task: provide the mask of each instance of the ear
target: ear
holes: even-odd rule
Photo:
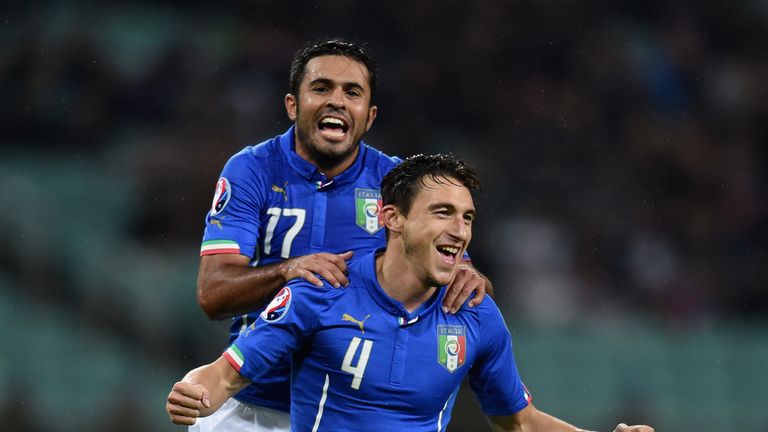
[[[289,93],[285,97],[285,101],[284,101],[287,114],[290,120],[296,122],[297,106],[297,100],[295,96]]]
[[[392,233],[398,233],[402,232],[403,227],[404,217],[398,208],[391,204],[389,204],[382,207],[380,211],[382,221],[385,227]]]
[[[369,108],[368,120],[367,118],[366,129],[366,133],[371,128],[374,121],[377,115],[377,106],[373,105]]]

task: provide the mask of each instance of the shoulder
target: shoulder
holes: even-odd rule
[[[276,137],[254,145],[248,145],[233,155],[226,164],[229,165],[244,168],[254,165],[269,165],[270,160],[278,159],[282,158],[282,153],[280,150],[279,139]]]
[[[287,290],[292,300],[298,303],[315,306],[323,304],[327,304],[342,293],[345,289],[344,288],[338,289],[331,286],[328,282],[321,278],[323,282],[323,286],[319,287],[301,278],[290,280],[282,290]]]
[[[365,150],[365,158],[364,163],[366,169],[377,171],[382,177],[394,167],[401,163],[403,160],[396,156],[391,156],[379,150],[364,143],[360,144]]]
[[[248,146],[240,152],[247,152],[253,158],[257,160],[282,159],[283,155],[280,146],[280,135],[255,145]]]
[[[260,316],[266,323],[289,322],[294,322],[298,321],[311,322],[316,321],[316,317],[317,305],[324,303],[324,297],[326,289],[323,287],[316,287],[301,279],[294,279],[281,288],[261,312]]]
[[[279,161],[284,158],[280,150],[278,140],[274,138],[255,145],[248,145],[232,156],[226,163],[221,175],[231,180],[248,181],[257,181],[268,178],[271,172],[275,170],[280,166]]]
[[[470,296],[460,309],[458,313],[465,314],[471,316],[477,321],[479,326],[483,328],[507,328],[504,319],[498,306],[490,296],[486,296],[480,304],[473,307],[468,306],[469,301],[474,297]]]

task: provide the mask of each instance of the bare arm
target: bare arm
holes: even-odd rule
[[[579,428],[550,415],[538,410],[533,405],[529,405],[516,414],[508,416],[486,416],[491,427],[494,432],[589,432],[589,431]],[[652,427],[644,425],[627,426],[626,424],[622,423],[615,428],[614,432],[655,432]]]
[[[293,258],[274,264],[256,267],[249,267],[250,258],[237,254],[222,254],[201,256],[197,287],[197,302],[210,319],[222,319],[249,312],[263,305],[289,280],[296,278],[303,278],[319,287],[323,284],[314,274],[318,274],[336,287],[349,284],[346,275],[346,261],[352,257],[352,251],[341,254],[323,253],[307,255]]]
[[[490,425],[494,432],[546,432],[579,432],[583,430],[538,410],[531,404],[514,415],[506,416],[488,416],[487,418]]]
[[[191,425],[195,423],[197,418],[210,415],[220,408],[226,400],[251,383],[248,379],[243,377],[230,365],[226,359],[222,356],[212,363],[192,370],[180,381],[174,384],[171,392],[167,398],[166,410],[169,414],[172,422],[176,424]]]
[[[475,296],[469,303],[470,307],[476,306],[482,302],[486,294],[493,296],[493,286],[489,279],[472,266],[471,262],[465,262],[460,265],[454,278],[448,286],[448,290],[443,301],[443,307],[445,312],[456,313],[472,292],[475,292]]]

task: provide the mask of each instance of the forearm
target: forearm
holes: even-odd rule
[[[579,428],[546,413],[538,410],[532,405],[530,405],[518,413],[510,416],[488,416],[487,418],[490,425],[494,432],[589,432],[589,431]]]
[[[546,413],[538,410],[532,417],[530,424],[525,430],[527,432],[585,432],[590,432],[583,429],[579,428]]]
[[[208,391],[208,398],[210,401],[210,406],[200,408],[200,417],[208,416],[218,410],[224,403],[228,399],[252,382],[238,374],[229,364],[224,357],[219,357],[216,361],[210,364],[199,367],[190,371],[181,381],[193,384],[199,384],[205,387]]]
[[[209,268],[202,259],[198,278],[197,293],[198,304],[210,319],[222,319],[249,312],[263,305],[287,282],[280,267],[281,263],[253,268],[235,264],[219,265],[214,268]]]

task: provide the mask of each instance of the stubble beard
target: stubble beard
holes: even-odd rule
[[[304,149],[310,156],[315,164],[323,171],[328,171],[340,165],[348,157],[355,152],[362,138],[362,134],[356,137],[353,137],[352,142],[348,149],[338,154],[320,151],[320,146],[312,137],[312,135],[308,128],[313,128],[313,124],[308,125],[306,129],[297,118],[296,125],[297,137],[302,144]],[[344,143],[330,144],[331,147],[344,145]],[[347,133],[353,133],[352,128]]]
[[[418,260],[420,249],[417,245],[410,241],[410,235],[408,234],[408,230],[403,230],[402,239],[404,246],[404,252],[409,261],[416,264],[417,267],[421,267],[425,273],[425,277],[424,281],[426,285],[426,288],[437,287],[444,285],[444,284],[437,280],[435,276],[429,271],[428,266],[424,265],[424,263],[420,263]]]

